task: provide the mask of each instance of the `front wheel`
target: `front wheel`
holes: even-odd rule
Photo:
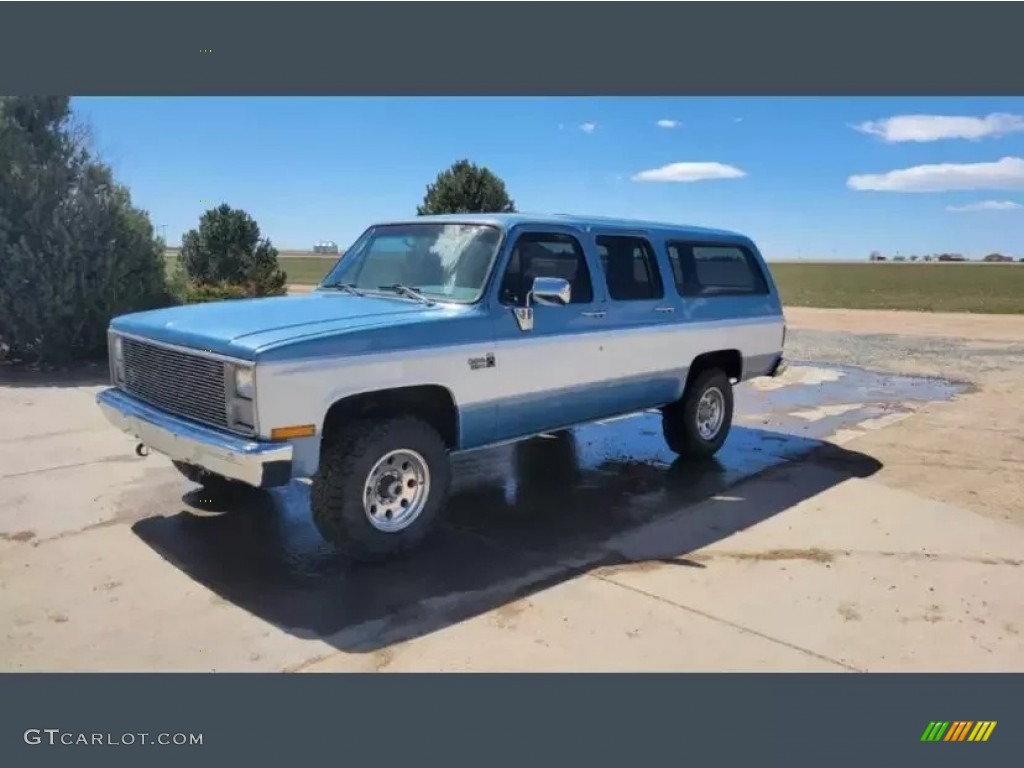
[[[700,373],[689,385],[681,400],[664,408],[662,416],[663,432],[667,444],[672,451],[684,457],[702,459],[711,457],[719,450],[726,439],[731,426],[733,414],[733,392],[731,383],[726,373],[717,368]]]
[[[344,425],[342,434],[326,443],[311,493],[312,518],[322,536],[346,555],[356,560],[376,562],[404,554],[419,545],[432,531],[448,496],[451,473],[447,448],[437,431],[421,420],[409,417],[400,417],[384,421],[359,421]]]

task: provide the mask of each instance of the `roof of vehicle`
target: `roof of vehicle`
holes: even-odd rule
[[[671,232],[681,236],[698,238],[705,237],[737,239],[748,239],[745,235],[733,231],[662,222],[655,222],[633,219],[567,214],[534,214],[518,213],[477,213],[432,215],[377,222],[379,225],[421,223],[474,223],[495,225],[507,228],[523,224],[554,224],[574,227],[582,230],[604,227],[665,232]]]

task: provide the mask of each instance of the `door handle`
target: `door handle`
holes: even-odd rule
[[[661,307],[656,307],[654,311],[661,313],[674,313],[675,310],[674,307],[668,306]]]
[[[606,313],[605,311],[587,311],[580,314],[584,317],[595,318],[599,319],[605,317]]]

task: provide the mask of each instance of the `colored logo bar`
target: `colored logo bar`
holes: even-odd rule
[[[920,739],[923,742],[948,741],[961,742],[965,741],[974,742],[988,741],[998,721],[930,721]]]

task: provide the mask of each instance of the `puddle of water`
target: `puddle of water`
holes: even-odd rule
[[[774,389],[765,389],[745,384],[736,389],[737,412],[749,421],[755,415],[760,416],[762,425],[786,433],[822,440],[846,431],[864,422],[888,418],[896,414],[910,413],[924,403],[949,400],[966,389],[965,385],[941,379],[874,372],[848,366],[837,365],[828,367],[833,373],[829,381],[818,381],[824,377],[817,375],[796,379],[797,382],[814,381],[819,383],[790,383]],[[795,370],[823,371],[822,367],[793,362]]]

